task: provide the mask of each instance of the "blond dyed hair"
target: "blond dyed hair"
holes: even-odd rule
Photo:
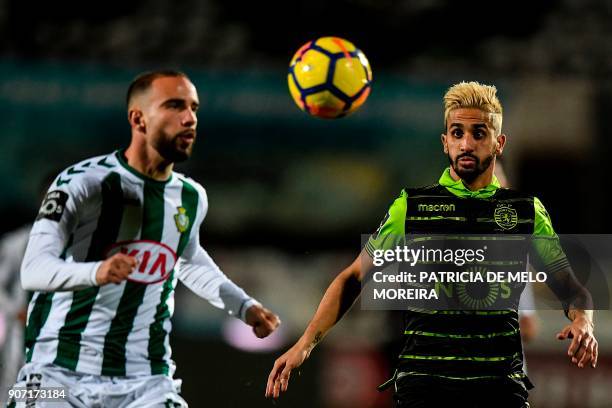
[[[497,96],[497,90],[495,86],[482,84],[478,82],[473,81],[471,82],[461,82],[450,87],[444,96],[445,118],[445,128],[446,128],[451,110],[462,108],[475,108],[491,114],[492,125],[498,133],[501,133],[502,125],[503,108]]]

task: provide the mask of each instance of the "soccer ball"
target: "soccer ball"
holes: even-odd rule
[[[371,92],[372,72],[366,56],[350,42],[338,37],[323,37],[313,41],[308,42],[297,51],[291,60],[288,73],[288,84],[291,95],[299,108],[313,116],[321,118],[337,118],[345,116],[361,107]]]

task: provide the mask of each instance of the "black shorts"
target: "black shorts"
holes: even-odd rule
[[[528,392],[525,384],[521,381],[508,378],[492,381],[449,380],[427,377],[421,377],[406,376],[398,378],[395,382],[396,391],[394,397],[397,408],[435,408],[439,407],[452,408],[529,408]],[[532,385],[526,380],[529,386]]]

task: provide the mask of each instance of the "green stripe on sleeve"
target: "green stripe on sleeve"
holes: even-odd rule
[[[127,281],[114,318],[105,339],[103,352],[102,375],[111,376],[124,376],[126,372],[126,344],[139,308],[143,301],[147,285],[142,283]],[[163,232],[164,210],[164,194],[165,184],[147,180],[144,185],[143,194],[143,214],[141,234],[141,239],[161,242]]]
[[[407,207],[407,192],[403,189],[401,194],[392,204],[376,232],[370,237],[365,247],[366,252],[373,258],[375,250],[382,250],[393,249],[404,242],[405,238],[405,222]]]
[[[548,213],[540,200],[535,196],[533,201],[535,214],[534,220],[534,235],[550,236],[554,236],[556,235],[551,222],[550,217]]]
[[[532,247],[534,251],[535,259],[538,266],[545,267],[549,273],[570,265],[567,261],[566,256],[562,248],[558,237],[553,228],[549,215],[541,202],[538,198],[534,197],[534,208],[535,216],[534,229],[532,241]],[[561,265],[561,267],[556,266]]]
[[[152,375],[160,374],[169,375],[169,368],[167,364],[164,360],[164,355],[166,351],[164,343],[168,333],[164,330],[163,325],[166,319],[170,317],[167,301],[173,289],[172,282],[173,284],[174,270],[171,275],[165,282],[159,304],[158,303],[154,321],[150,328],[150,333],[148,349],[151,366]],[[185,209],[189,222],[187,229],[181,234],[177,251],[177,256],[181,256],[190,238],[192,227],[196,220],[199,196],[195,188],[184,180],[181,197],[181,205]]]
[[[79,358],[81,336],[86,327],[100,287],[93,287],[74,292],[70,309],[66,315],[65,322],[59,333],[57,354],[53,363],[75,371]],[[107,247],[116,241],[123,213],[123,195],[120,174],[112,172],[102,182],[101,188],[102,204],[101,213],[99,217],[96,230],[93,235],[85,262],[89,262],[101,260]]]

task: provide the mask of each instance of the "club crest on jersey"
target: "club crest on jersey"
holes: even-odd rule
[[[518,223],[518,217],[517,212],[510,204],[504,203],[499,203],[494,212],[494,219],[497,225],[503,229],[508,230],[514,228]]]
[[[177,229],[180,233],[183,233],[188,229],[190,220],[189,221],[189,217],[186,213],[186,209],[182,207],[177,207],[178,213],[174,215],[175,222]]]
[[[106,258],[118,253],[122,253],[136,258],[138,263],[133,272],[128,276],[128,280],[139,283],[146,284],[154,284],[166,280],[175,266],[177,259],[177,254],[169,247],[165,244],[149,240],[136,240],[132,241],[124,241],[113,244],[106,253]]]

